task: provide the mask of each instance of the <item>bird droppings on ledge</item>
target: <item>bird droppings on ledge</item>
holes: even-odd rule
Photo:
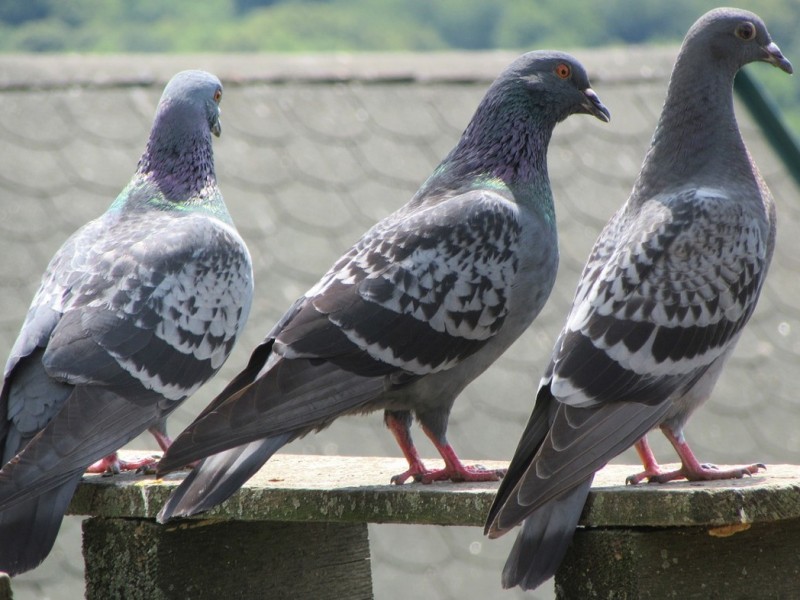
[[[203,515],[199,519],[258,521],[315,521],[482,526],[498,483],[449,483],[390,485],[389,477],[405,464],[402,458],[278,454],[226,503]],[[769,465],[767,471],[755,477],[702,483],[680,482],[657,484],[624,485],[625,477],[637,467],[629,465],[609,465],[598,473],[581,520],[581,525],[591,527],[671,527],[706,526],[720,531],[748,524],[800,518],[800,465]],[[70,507],[71,514],[124,518],[153,518],[171,491],[186,474],[179,472],[158,480],[151,476],[125,474],[109,478],[86,475]],[[505,462],[483,461],[488,468],[503,468]]]

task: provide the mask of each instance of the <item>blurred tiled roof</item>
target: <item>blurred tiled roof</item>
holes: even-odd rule
[[[404,203],[458,138],[491,80],[515,57],[508,53],[433,55],[287,56],[239,55],[209,56],[0,56],[0,353],[7,356],[47,261],[72,231],[104,211],[131,175],[145,143],[155,106],[164,83],[179,69],[202,68],[216,73],[227,87],[222,104],[223,136],[215,145],[218,177],[229,208],[255,257],[257,299],[243,338],[220,376],[184,405],[170,423],[176,434],[245,362],[250,350],[290,303],[307,289],[372,223]],[[609,126],[584,116],[572,117],[556,129],[549,157],[560,231],[561,267],[552,298],[530,331],[456,402],[450,423],[451,441],[464,458],[509,459],[531,409],[533,392],[570,303],[579,272],[599,229],[627,196],[650,139],[662,102],[675,49],[630,48],[574,52],[587,66],[595,89],[613,113]],[[800,287],[794,241],[800,237],[798,188],[741,105],[737,113],[749,147],[777,199],[780,222],[776,256],[759,307],[713,397],[688,426],[688,435],[701,459],[721,462],[800,461],[800,405],[794,392],[800,385]],[[485,598],[499,592],[499,572],[512,538],[488,543],[477,529],[383,526],[371,529],[377,598]],[[82,584],[77,519],[68,519],[55,551],[42,568],[15,580],[16,599],[79,596]],[[378,415],[340,420],[327,431],[293,443],[288,452],[395,455],[399,452]],[[654,440],[666,462],[674,459],[664,444]],[[434,455],[433,449],[417,434],[424,455]],[[70,580],[75,594],[65,595],[65,582]],[[133,445],[155,447],[142,437]]]

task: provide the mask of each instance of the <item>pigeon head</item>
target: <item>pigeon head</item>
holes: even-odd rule
[[[610,113],[591,88],[585,69],[574,57],[564,53],[549,51],[535,51],[520,56],[495,80],[481,101],[473,117],[458,143],[420,192],[428,194],[438,188],[444,190],[460,182],[489,178],[500,179],[507,185],[520,186],[513,191],[519,198],[535,196],[533,189],[549,189],[546,162],[547,148],[555,125],[572,114],[583,113],[592,115],[604,122],[609,122]],[[537,195],[549,198],[549,192]]]
[[[785,58],[777,45],[773,42],[764,22],[755,14],[745,10],[730,8],[718,8],[703,15],[692,27],[687,34],[683,46],[688,51],[702,51],[706,49],[712,61],[723,67],[723,71],[735,73],[746,64],[759,61],[766,62],[790,74],[794,72],[791,63]]]
[[[179,124],[191,129],[204,122],[208,124],[209,131],[219,138],[221,132],[220,111],[219,105],[223,91],[222,84],[216,76],[200,70],[187,70],[176,74],[168,83],[159,102],[156,119],[158,120],[159,116],[172,123],[173,127]]]
[[[211,134],[219,136],[221,131],[219,103],[222,95],[222,86],[218,78],[204,71],[190,70],[178,73],[168,83],[159,102],[147,147],[139,162],[138,175],[156,184],[164,199],[175,202],[183,202],[193,198],[203,198],[212,194],[215,188],[215,180]]]
[[[592,89],[585,68],[572,56],[563,52],[547,51],[537,51],[524,54],[512,63],[498,79],[495,85],[501,90],[512,97],[516,94],[527,96],[541,113],[551,115],[558,123],[572,114],[580,113],[592,115],[604,122],[610,122],[610,113]]]
[[[792,66],[772,40],[763,21],[752,12],[730,8],[720,8],[711,11],[699,18],[689,30],[680,49],[671,77],[663,110],[648,153],[634,188],[633,198],[638,202],[672,188],[680,181],[690,181],[697,186],[730,184],[732,178],[740,178],[745,186],[750,180],[752,169],[735,117],[733,97],[733,80],[740,68],[751,62],[768,62],[788,73],[792,73]]]

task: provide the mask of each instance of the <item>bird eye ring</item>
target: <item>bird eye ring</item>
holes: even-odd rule
[[[217,89],[214,94],[213,99],[216,103],[219,103],[221,99],[222,95],[222,91],[221,89]]]
[[[743,40],[748,41],[755,37],[755,26],[750,22],[744,22],[737,27],[735,32],[738,37]]]
[[[568,79],[571,75],[571,69],[569,65],[565,63],[559,63],[555,68],[555,73],[558,77],[562,79]]]

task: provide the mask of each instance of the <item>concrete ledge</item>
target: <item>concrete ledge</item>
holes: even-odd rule
[[[319,521],[482,526],[498,486],[494,483],[459,484],[441,483],[397,486],[389,484],[390,477],[408,467],[403,459],[365,457],[320,456],[278,454],[226,503],[203,515],[202,519],[219,518],[248,521]],[[768,470],[750,478],[700,483],[677,482],[661,485],[625,486],[625,477],[640,468],[630,465],[610,465],[597,473],[580,525],[591,527],[634,527],[721,526],[800,518],[800,465],[769,465]],[[161,480],[148,476],[125,474],[116,477],[86,476],[70,505],[69,514],[105,517],[153,518],[185,473],[174,473]],[[479,461],[487,468],[505,467],[505,462]],[[425,462],[432,467],[441,466],[441,461],[429,459]]]
[[[405,469],[405,460],[388,458],[278,455],[227,502],[201,516],[157,526],[153,519],[171,491],[186,474],[176,473],[160,481],[150,476],[85,477],[71,504],[70,513],[93,517],[84,522],[87,598],[163,599],[236,597],[372,599],[368,523],[482,526],[498,484],[389,485],[390,476]],[[596,477],[574,541],[556,577],[557,598],[794,598],[800,586],[800,466],[770,465],[766,472],[751,478],[704,483],[621,486],[637,466],[607,466]],[[485,461],[485,467],[503,467],[504,463]],[[440,461],[428,460],[430,467],[441,465]]]
[[[800,518],[800,465],[770,465],[756,476],[735,480],[725,480],[710,482],[671,482],[667,484],[642,484],[634,486],[619,485],[627,476],[641,470],[640,465],[610,465],[597,474],[580,523],[587,527],[648,527],[721,526],[795,519]],[[680,465],[662,465],[668,469],[677,469]]]
[[[246,521],[304,521],[431,524],[436,525],[481,525],[497,486],[493,483],[461,484],[439,483],[428,485],[419,484],[399,486],[389,484],[391,476],[407,469],[405,459],[303,455],[277,455],[227,502],[196,518],[209,519],[219,518]],[[110,517],[154,518],[171,492],[186,474],[178,472],[159,480],[152,477],[127,474],[114,477],[86,476],[70,506],[70,514]],[[507,463],[482,461],[486,467],[502,468]],[[444,466],[440,460],[425,460],[430,467]]]

